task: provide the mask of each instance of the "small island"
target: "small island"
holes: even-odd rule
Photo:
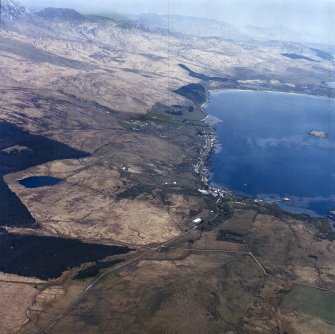
[[[322,138],[326,138],[328,135],[328,133],[324,131],[312,130],[307,131],[308,134],[312,136]]]

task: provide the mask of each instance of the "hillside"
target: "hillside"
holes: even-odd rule
[[[294,293],[303,294],[298,288],[308,285],[335,290],[333,270],[334,236],[327,221],[286,214],[272,205],[258,204],[222,191],[220,202],[213,194],[199,191],[208,187],[204,181],[206,156],[215,131],[202,121],[205,116],[201,106],[209,89],[237,89],[272,90],[326,96],[335,94],[325,83],[329,75],[329,58],[323,45],[316,48],[294,42],[256,41],[248,37],[237,38],[234,31],[225,36],[200,35],[187,27],[191,21],[208,27],[210,22],[192,18],[171,18],[181,25],[173,32],[162,28],[166,21],[155,23],[156,17],[124,26],[120,22],[83,15],[73,10],[48,8],[33,14],[12,0],[2,0],[0,37],[1,109],[0,155],[3,180],[1,196],[12,199],[10,207],[0,219],[0,238],[4,245],[11,245],[13,262],[3,259],[0,288],[3,297],[0,302],[0,333],[35,333],[44,328],[48,333],[107,332],[111,327],[129,333],[197,333],[219,333],[223,328],[230,333],[281,333],[286,330],[295,333],[312,332],[316,321],[325,331],[334,326],[316,313],[309,314],[298,308],[292,313],[280,303]],[[62,180],[55,185],[28,189],[17,181],[32,177],[47,176]],[[77,299],[97,278],[96,274],[116,268],[121,262],[127,266],[93,285],[81,298]],[[220,239],[227,229],[247,243],[233,243]],[[52,319],[75,300],[79,302],[55,324]],[[41,255],[41,266],[33,266],[27,257]],[[285,53],[302,55],[317,61],[284,57]],[[200,217],[205,223],[200,229],[193,228],[192,221]],[[211,255],[203,249],[218,250]],[[16,270],[19,265],[24,266],[24,271]],[[229,32],[230,26],[219,27]],[[309,320],[301,325],[301,317]],[[39,271],[45,265],[45,273]]]
[[[83,15],[72,9],[66,8],[54,8],[50,7],[41,10],[36,13],[37,16],[46,20],[51,21],[57,20],[62,21],[76,22],[79,23],[86,22],[88,19]]]

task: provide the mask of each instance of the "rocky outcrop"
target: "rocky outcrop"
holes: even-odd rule
[[[29,11],[22,5],[16,1],[10,0],[2,0],[1,3],[1,23],[5,23],[12,22],[12,23],[22,18],[30,15]]]

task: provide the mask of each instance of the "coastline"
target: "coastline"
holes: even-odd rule
[[[330,99],[335,101],[335,97],[324,95],[310,94],[302,92],[288,92],[276,90],[262,89],[253,89],[245,88],[247,89],[239,88],[221,88],[210,90],[214,95],[219,93],[220,92],[224,91],[237,92],[264,92],[281,94],[294,95],[309,96],[307,97],[322,99]]]
[[[213,152],[217,143],[218,145],[216,130],[213,123],[205,122],[209,115],[206,110],[206,109],[210,100],[210,92],[208,89],[206,96],[206,101],[201,104],[200,108],[202,113],[205,117],[200,121],[207,126],[208,130],[203,134],[204,140],[204,144],[200,152],[198,161],[194,167],[194,171],[200,176],[201,180],[204,185],[204,189],[198,189],[199,192],[206,195],[211,195],[218,199],[217,203],[221,198],[232,197],[235,195],[229,190],[224,188],[210,183],[210,179],[211,169],[209,165],[210,159]]]
[[[308,213],[299,213],[287,210],[282,207],[275,202],[264,200],[259,200],[251,196],[242,196],[220,186],[215,184],[211,184],[210,177],[211,174],[210,159],[218,140],[215,127],[211,124],[206,122],[206,119],[210,116],[207,112],[207,107],[210,101],[210,94],[214,95],[224,91],[245,92],[245,91],[252,92],[265,92],[283,94],[301,95],[321,99],[327,98],[327,97],[298,93],[290,93],[279,91],[240,89],[232,89],[207,89],[206,100],[200,107],[204,117],[201,121],[208,127],[208,131],[204,133],[204,144],[200,154],[199,159],[194,169],[200,176],[201,180],[205,186],[205,190],[200,191],[206,194],[211,194],[215,197],[220,196],[225,197],[228,195],[239,199],[240,201],[244,199],[252,200],[256,203],[260,203],[262,202],[273,206],[281,212],[289,215],[303,218],[307,218],[312,220],[317,219],[321,219],[327,222],[331,229],[335,232],[335,223],[327,216],[314,216]]]
[[[200,152],[199,156],[198,161],[194,167],[195,172],[200,175],[201,180],[207,188],[209,185],[209,176],[210,172],[207,163],[217,139],[215,128],[209,124],[205,122],[206,118],[208,117],[208,113],[206,112],[206,108],[209,102],[209,90],[206,93],[206,101],[200,105],[200,109],[205,118],[200,121],[208,127],[208,131],[203,134],[204,140],[204,144]]]

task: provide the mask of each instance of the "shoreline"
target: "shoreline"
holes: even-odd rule
[[[214,94],[225,91],[236,92],[257,92],[262,93],[260,92],[271,93],[283,94],[292,95],[296,95],[307,96],[312,98],[325,99],[330,99],[335,101],[335,97],[325,96],[327,95],[322,95],[310,94],[302,92],[301,93],[295,92],[288,92],[277,90],[259,89],[255,90],[247,88],[246,89],[238,88],[221,88],[216,89],[210,89],[209,91],[214,93]],[[204,103],[205,104],[208,102]]]
[[[209,102],[209,91],[207,91],[206,96],[206,101],[200,105],[200,109],[204,117],[200,122],[204,124],[208,127],[208,132],[206,131],[203,136],[204,136],[204,144],[199,154],[199,157],[194,169],[195,172],[200,175],[201,180],[207,188],[209,185],[209,175],[210,173],[208,167],[205,165],[210,157],[214,144],[217,140],[216,130],[213,126],[205,122],[206,118],[208,117],[208,113],[206,112],[206,108]]]
[[[209,115],[206,110],[207,107],[210,100],[210,93],[208,89],[206,96],[206,101],[200,105],[201,111],[205,117],[200,121],[207,126],[208,130],[203,134],[204,140],[204,144],[200,152],[198,160],[194,167],[194,171],[199,175],[201,180],[204,185],[204,189],[198,189],[199,192],[205,195],[211,195],[218,199],[217,202],[222,198],[235,196],[231,190],[215,185],[210,183],[210,176],[211,172],[210,170],[209,161],[214,149],[216,144],[218,143],[216,130],[212,124],[206,122],[206,120]]]
[[[193,167],[195,172],[200,175],[201,180],[204,184],[206,190],[199,190],[201,193],[214,195],[214,197],[221,196],[223,197],[228,195],[243,199],[244,197],[237,194],[230,190],[215,184],[211,184],[210,178],[211,168],[208,164],[214,149],[218,141],[216,130],[213,125],[206,122],[206,120],[209,115],[206,110],[210,100],[210,94],[213,92],[217,94],[221,92],[227,91],[246,92],[244,91],[253,92],[266,92],[282,94],[302,95],[317,98],[328,98],[319,96],[307,94],[293,93],[289,93],[280,91],[276,91],[243,89],[227,89],[207,89],[206,100],[200,107],[205,117],[200,121],[207,125],[209,131],[204,133],[205,142],[200,154],[197,164]],[[306,213],[295,213],[287,210],[278,205],[277,203],[262,199],[261,202],[273,205],[279,210],[286,214],[288,214],[300,217],[307,217],[310,219],[322,219],[328,222],[331,229],[335,230],[333,226],[333,221],[327,216],[316,216]],[[258,203],[259,201],[256,197],[246,195],[246,198],[250,199]]]

